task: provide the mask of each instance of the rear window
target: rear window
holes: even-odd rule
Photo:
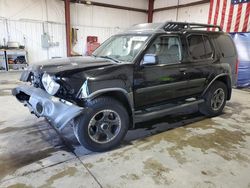
[[[236,53],[232,39],[229,36],[225,35],[220,35],[216,37],[216,39],[218,43],[218,45],[221,51],[223,56],[226,57],[231,57],[236,55]]]

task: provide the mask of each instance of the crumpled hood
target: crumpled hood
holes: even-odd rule
[[[38,72],[46,72],[50,74],[56,74],[71,73],[79,72],[85,70],[107,66],[117,64],[109,60],[103,59],[105,58],[89,57],[68,57],[70,58],[66,58],[54,59],[41,62],[31,65],[30,69],[33,70],[35,69],[40,71]]]

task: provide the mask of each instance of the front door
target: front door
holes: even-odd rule
[[[134,78],[134,97],[135,107],[139,108],[143,106],[148,106],[184,96],[187,95],[188,87],[188,81],[186,78],[186,73],[188,70],[188,64],[184,63],[181,63],[182,55],[181,50],[182,52],[181,40],[180,42],[179,36],[160,35],[155,39],[146,51],[145,54],[155,54],[158,59],[158,63],[154,65],[140,65],[135,69]]]

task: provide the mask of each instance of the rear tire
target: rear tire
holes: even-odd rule
[[[228,91],[226,86],[223,82],[219,81],[215,81],[211,86],[204,96],[205,102],[199,105],[199,111],[203,114],[209,117],[213,117],[218,115],[222,113],[223,110],[226,103]]]
[[[101,152],[109,150],[119,145],[123,139],[127,132],[129,124],[129,118],[128,114],[126,110],[121,103],[114,99],[109,97],[99,97],[87,103],[88,108],[87,112],[79,117],[77,125],[74,126],[74,132],[78,140],[83,146],[92,151]]]

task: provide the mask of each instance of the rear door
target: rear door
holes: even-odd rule
[[[189,93],[194,96],[199,96],[207,85],[209,78],[214,71],[214,63],[218,62],[218,58],[216,58],[215,51],[215,50],[211,41],[211,40],[208,35],[204,34],[199,34],[193,33],[195,34],[187,34],[186,39],[186,45],[187,57],[185,61],[189,64],[189,68],[187,72],[186,73],[186,78],[190,81],[188,82],[189,88]]]

